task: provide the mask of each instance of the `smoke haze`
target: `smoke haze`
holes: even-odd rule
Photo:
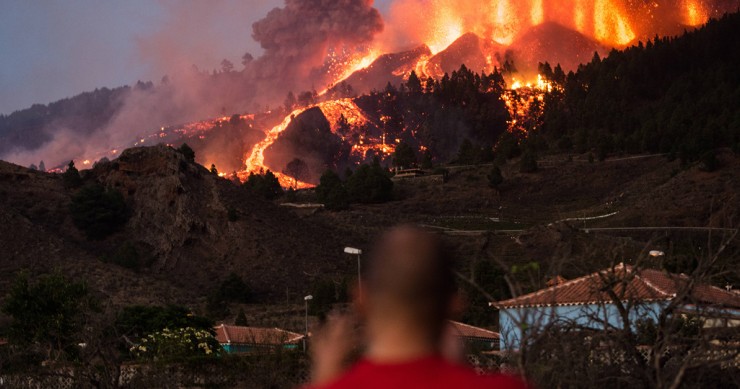
[[[277,0],[220,0],[182,3],[171,0],[158,0],[150,15],[145,12],[136,20],[127,21],[141,26],[141,33],[134,38],[134,58],[122,66],[145,66],[143,73],[156,83],[152,88],[133,88],[104,127],[93,133],[82,133],[73,126],[49,125],[43,129],[47,143],[31,150],[20,148],[1,154],[0,158],[24,165],[44,159],[49,167],[61,164],[70,158],[89,156],[128,144],[139,136],[151,133],[160,127],[235,113],[254,112],[281,104],[288,91],[321,90],[336,79],[326,58],[341,60],[371,47],[376,53],[395,52],[424,42],[436,53],[467,31],[508,46],[534,25],[550,22],[569,28],[608,46],[618,46],[660,34],[673,34],[738,7],[739,0],[492,0],[487,2],[443,0],[398,0],[381,2],[387,12],[385,25],[372,0],[286,0],[276,9]],[[77,31],[74,49],[62,55],[81,55],[86,47],[106,53],[99,43],[103,30]],[[241,63],[244,52],[251,52],[255,59]],[[221,69],[220,60],[225,57],[234,65]],[[163,75],[168,75],[167,82],[159,82]]]

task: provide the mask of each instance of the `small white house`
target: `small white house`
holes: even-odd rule
[[[593,329],[621,328],[623,322],[620,308],[628,308],[627,314],[632,324],[639,319],[656,319],[665,306],[675,299],[679,299],[679,312],[701,316],[706,326],[740,326],[740,295],[736,292],[705,284],[691,285],[689,277],[683,274],[676,274],[654,269],[637,269],[620,263],[614,267],[568,281],[561,279],[553,286],[511,299],[490,303],[499,310],[499,326],[501,337],[501,350],[515,350],[519,348],[527,332],[555,323],[572,324]]]

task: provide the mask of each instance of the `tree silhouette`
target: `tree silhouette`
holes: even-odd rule
[[[309,169],[307,164],[302,160],[298,158],[293,158],[286,166],[284,173],[294,179],[294,186],[297,186],[297,181],[306,181],[308,177],[309,173]]]
[[[78,170],[75,166],[74,161],[70,161],[68,165],[67,169],[62,175],[64,186],[71,189],[79,187],[82,183],[82,180]]]

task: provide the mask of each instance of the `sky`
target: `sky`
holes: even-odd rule
[[[238,66],[244,53],[249,52],[258,57],[262,50],[251,37],[252,23],[264,17],[271,8],[282,6],[283,0],[82,0],[3,0],[0,5],[0,114],[8,114],[36,103],[44,104],[100,87],[114,87],[134,83],[138,80],[156,82],[178,67],[195,65],[206,70],[218,68],[222,59],[228,59]],[[376,0],[376,7],[384,14],[392,0]]]

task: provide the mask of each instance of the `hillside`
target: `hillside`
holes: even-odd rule
[[[395,190],[399,200],[379,205],[353,205],[349,211],[319,213],[309,219],[318,221],[329,220],[332,225],[370,239],[386,226],[401,222],[419,223],[444,234],[458,249],[462,269],[474,273],[475,263],[488,262],[507,271],[518,265],[535,262],[540,266],[539,283],[556,274],[570,277],[596,270],[613,262],[636,260],[645,256],[645,250],[660,249],[670,254],[672,259],[663,266],[681,271],[692,271],[685,262],[704,255],[700,249],[729,235],[721,229],[710,234],[704,227],[736,229],[740,213],[737,198],[740,188],[740,156],[728,151],[721,154],[722,167],[714,172],[704,172],[698,164],[682,169],[678,161],[668,161],[662,156],[616,157],[600,162],[589,163],[585,155],[575,156],[559,155],[541,159],[536,173],[520,173],[517,158],[502,167],[504,182],[497,190],[489,187],[487,176],[492,166],[448,166],[449,178],[443,183],[425,177],[398,182]],[[738,259],[740,244],[735,240],[722,258],[722,266],[728,266],[727,279],[738,280],[740,275],[733,267]],[[627,228],[623,230],[583,230],[592,228]]]
[[[2,162],[0,166],[0,191],[5,202],[1,210],[0,243],[4,249],[0,281],[0,295],[4,295],[16,271],[27,268],[33,275],[57,268],[64,273],[88,280],[95,289],[103,291],[120,304],[139,302],[193,304],[212,290],[232,272],[242,277],[254,289],[258,300],[285,293],[286,289],[300,292],[318,274],[345,270],[344,261],[338,261],[343,243],[336,232],[318,223],[309,224],[275,204],[259,199],[227,180],[216,177],[201,166],[186,162],[181,153],[164,146],[126,150],[119,158],[81,173],[86,184],[97,182],[121,192],[130,210],[130,218],[122,230],[99,242],[86,239],[72,223],[68,205],[75,190],[66,190],[59,175],[42,173]],[[138,272],[100,261],[104,257],[114,255],[123,244],[133,245],[139,254],[142,267]]]
[[[256,293],[252,304],[246,306],[251,323],[300,329],[295,298],[306,293],[316,293],[322,282],[353,279],[356,267],[341,250],[348,245],[368,250],[379,233],[396,223],[413,222],[440,233],[457,249],[461,278],[475,280],[490,271],[514,281],[519,293],[539,288],[554,274],[572,278],[613,263],[643,258],[647,249],[661,249],[670,255],[660,265],[675,271],[691,271],[693,261],[703,255],[702,247],[720,242],[727,234],[721,229],[710,234],[704,227],[736,228],[739,213],[736,196],[740,191],[740,157],[727,150],[719,154],[720,166],[715,172],[704,172],[699,164],[682,168],[679,161],[669,161],[663,156],[616,157],[590,163],[586,155],[555,155],[539,160],[537,173],[520,173],[518,158],[502,166],[504,181],[497,191],[489,187],[487,177],[492,165],[448,166],[447,182],[429,177],[397,182],[394,189],[396,199],[383,204],[352,205],[349,210],[307,212],[288,208],[260,199],[241,186],[207,172],[203,167],[187,162],[179,152],[166,146],[127,149],[119,158],[81,173],[86,183],[98,182],[123,193],[132,215],[123,229],[101,241],[89,241],[72,223],[68,204],[76,190],[65,189],[61,177],[0,162],[0,191],[7,205],[0,209],[0,242],[5,249],[0,274],[0,294],[4,295],[19,269],[27,269],[33,276],[56,269],[76,279],[86,280],[92,288],[118,305],[176,303],[204,310],[206,297],[232,272],[240,276]],[[720,259],[714,281],[717,285],[740,280],[736,267],[740,245],[734,240]],[[489,326],[495,324],[494,318],[482,308],[486,298],[474,289],[469,291],[473,304],[465,319],[469,322]],[[135,271],[105,260],[127,245],[134,245],[143,265]],[[497,299],[511,294],[503,277],[481,285]],[[298,201],[317,201],[311,190],[298,192]],[[517,271],[517,267],[535,264],[536,273]],[[674,230],[678,227],[696,227],[700,229]],[[605,227],[625,230],[590,230]]]

